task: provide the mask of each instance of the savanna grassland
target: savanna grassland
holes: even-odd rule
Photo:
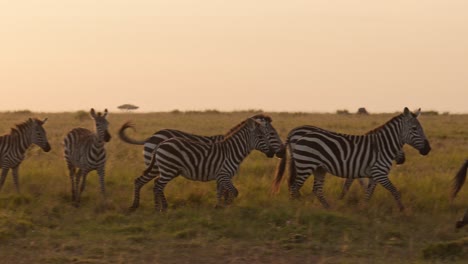
[[[128,130],[128,134],[135,138],[142,139],[163,128],[173,128],[204,135],[222,134],[255,112],[220,113],[215,111],[158,113],[110,113],[108,118],[113,138],[107,146],[108,154],[106,182],[108,198],[101,197],[96,171],[88,175],[87,188],[83,194],[81,208],[76,208],[71,204],[70,183],[62,153],[61,142],[66,132],[75,127],[93,128],[92,121],[86,112],[66,113],[33,113],[25,112],[0,113],[0,134],[8,133],[13,124],[23,122],[29,117],[50,118],[45,125],[52,150],[46,154],[36,146],[31,148],[20,168],[20,194],[16,193],[10,173],[0,194],[0,263],[26,263],[435,263],[452,262],[465,263],[468,258],[468,228],[456,231],[454,225],[468,207],[468,186],[464,187],[453,202],[449,198],[452,178],[468,155],[468,115],[422,115],[420,119],[432,147],[432,152],[424,157],[409,146],[405,146],[406,164],[392,167],[390,179],[401,192],[406,211],[400,213],[391,194],[379,185],[369,203],[363,203],[363,191],[357,183],[343,200],[338,199],[343,179],[328,175],[324,192],[332,208],[326,211],[311,194],[312,178],[308,180],[302,190],[302,200],[289,201],[284,181],[280,194],[272,196],[270,189],[278,159],[270,159],[255,151],[245,160],[233,181],[240,193],[231,207],[223,209],[215,209],[215,183],[193,182],[180,177],[169,183],[165,191],[169,204],[167,213],[156,213],[153,206],[152,181],[142,189],[140,208],[131,214],[126,213],[133,196],[133,181],[144,169],[141,146],[124,144],[117,136],[117,131],[124,122],[131,120],[136,124],[136,131]],[[274,124],[283,140],[291,128],[306,124],[346,133],[361,134],[389,120],[395,114],[380,114],[365,116],[328,114],[270,113]]]

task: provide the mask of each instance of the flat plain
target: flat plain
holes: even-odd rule
[[[452,179],[459,168],[468,157],[468,115],[421,115],[420,121],[432,146],[429,156],[420,156],[415,149],[405,145],[406,163],[392,168],[389,178],[400,191],[406,210],[400,213],[391,194],[379,185],[369,203],[363,201],[364,193],[358,184],[353,185],[347,196],[339,201],[343,179],[328,175],[324,192],[332,208],[325,211],[311,193],[313,177],[308,180],[302,189],[302,199],[293,202],[288,198],[286,182],[282,183],[280,194],[272,195],[270,190],[278,159],[270,159],[255,150],[243,163],[234,179],[239,195],[232,206],[224,209],[215,209],[215,182],[201,183],[179,177],[169,183],[165,190],[169,205],[168,212],[155,213],[152,196],[152,181],[142,188],[140,208],[129,214],[127,209],[132,201],[134,179],[144,170],[142,147],[124,143],[118,138],[117,131],[124,122],[132,121],[137,129],[127,131],[132,138],[143,139],[163,128],[173,128],[201,135],[222,134],[257,111],[221,112],[216,111],[194,112],[140,113],[111,112],[108,117],[112,139],[106,146],[108,153],[106,176],[107,198],[101,197],[96,171],[89,174],[80,209],[71,204],[70,182],[63,157],[61,141],[68,131],[76,127],[94,128],[88,112],[52,113],[34,113],[22,111],[0,113],[0,134],[9,133],[11,127],[31,117],[50,118],[45,125],[52,150],[46,154],[36,146],[32,146],[20,168],[20,195],[15,192],[10,171],[0,195],[0,258],[2,263],[272,263],[463,263],[468,259],[468,228],[455,230],[455,221],[460,218],[468,207],[468,185],[463,188],[456,199],[450,200]],[[346,115],[301,113],[268,113],[273,119],[273,124],[283,140],[292,128],[302,125],[313,125],[343,133],[362,134],[384,123],[397,114]]]

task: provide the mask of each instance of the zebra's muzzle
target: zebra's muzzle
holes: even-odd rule
[[[424,143],[423,149],[422,147],[419,151],[420,154],[425,156],[426,155],[431,151],[431,148],[429,143],[428,140],[425,140]]]
[[[279,150],[275,153],[276,157],[280,158],[280,159],[284,158],[284,157],[286,153],[286,148],[284,144],[283,144]]]
[[[106,129],[104,136],[104,140],[105,142],[109,142],[111,138],[111,136]]]
[[[52,149],[51,148],[50,144],[45,145],[43,148],[42,148],[44,152],[48,152]]]

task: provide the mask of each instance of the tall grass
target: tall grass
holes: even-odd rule
[[[468,205],[468,188],[461,191],[455,201],[449,202],[449,192],[452,178],[468,154],[468,115],[432,115],[419,118],[434,150],[427,156],[422,158],[413,148],[405,147],[407,157],[405,165],[392,168],[390,179],[401,192],[406,211],[400,214],[391,194],[379,186],[370,202],[363,203],[363,190],[356,183],[344,200],[337,200],[343,180],[332,176],[327,177],[324,192],[333,209],[324,210],[311,193],[312,176],[302,188],[303,198],[298,201],[289,201],[285,182],[278,195],[269,194],[277,159],[267,159],[262,153],[254,152],[244,161],[233,182],[240,192],[233,205],[223,210],[215,209],[215,182],[193,182],[180,177],[170,182],[165,190],[169,205],[168,213],[156,213],[153,207],[152,182],[142,188],[140,209],[131,214],[126,213],[133,196],[133,181],[144,169],[141,146],[128,145],[119,140],[116,132],[123,123],[130,120],[136,124],[136,132],[128,131],[133,138],[144,138],[163,128],[173,128],[204,135],[222,134],[253,113],[206,111],[208,112],[136,113],[110,113],[109,117],[112,139],[107,146],[108,154],[106,182],[108,194],[106,199],[101,198],[96,172],[89,174],[87,188],[82,197],[82,205],[79,209],[72,206],[69,179],[62,153],[61,143],[66,133],[74,127],[92,128],[92,121],[80,113],[30,113],[24,112],[0,113],[0,132],[9,133],[10,127],[30,117],[50,117],[45,126],[52,148],[51,152],[45,154],[37,147],[32,147],[20,168],[21,194],[16,194],[10,174],[0,194],[0,259],[5,263],[213,263],[222,261],[232,263],[410,263],[455,261],[462,263],[467,256],[464,242],[468,230],[454,231],[454,224]],[[393,115],[381,114],[364,116],[348,115],[294,113],[272,113],[273,123],[283,140],[293,127],[309,124],[345,133],[362,134],[390,119]],[[456,246],[449,254],[439,253],[452,244]]]

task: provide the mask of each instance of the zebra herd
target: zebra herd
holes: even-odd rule
[[[141,189],[148,181],[155,180],[153,189],[155,208],[159,211],[164,211],[169,207],[163,190],[169,181],[180,175],[194,181],[216,181],[217,207],[223,207],[231,204],[239,192],[233,184],[232,179],[244,159],[254,150],[258,150],[270,158],[276,155],[280,160],[272,187],[273,191],[278,192],[289,159],[289,172],[288,189],[291,198],[299,198],[301,188],[310,175],[314,174],[313,193],[326,209],[329,205],[323,193],[323,188],[326,172],[346,179],[341,197],[345,195],[354,179],[369,178],[365,199],[371,197],[378,183],[391,192],[400,210],[405,210],[399,192],[387,177],[394,159],[399,165],[405,161],[403,146],[407,144],[418,150],[421,155],[426,155],[432,150],[418,119],[420,110],[413,113],[406,107],[403,112],[382,125],[362,135],[351,135],[339,133],[312,126],[302,126],[292,129],[283,143],[272,123],[272,119],[268,116],[261,114],[250,117],[235,126],[224,135],[208,136],[200,136],[172,129],[163,129],[143,140],[135,140],[126,135],[125,130],[134,126],[128,122],[122,125],[118,133],[121,140],[127,143],[144,146],[144,160],[146,167],[141,176],[135,178],[133,200],[130,210],[138,209]],[[106,118],[108,114],[107,108],[103,114],[91,109],[90,114],[95,123],[95,132],[82,128],[76,128],[67,133],[63,141],[64,156],[69,172],[72,202],[79,207],[81,193],[85,190],[87,174],[94,169],[98,172],[101,192],[105,196],[105,186],[104,182],[106,157],[105,143],[112,139],[108,130],[109,123]],[[0,190],[10,168],[13,172],[13,177],[16,189],[19,193],[18,169],[26,151],[31,144],[39,145],[46,153],[51,149],[43,126],[47,120],[29,119],[12,129],[10,134],[0,137],[0,162],[2,169],[0,181]],[[467,161],[464,168],[465,176],[458,176],[455,195],[463,183],[466,176]]]

